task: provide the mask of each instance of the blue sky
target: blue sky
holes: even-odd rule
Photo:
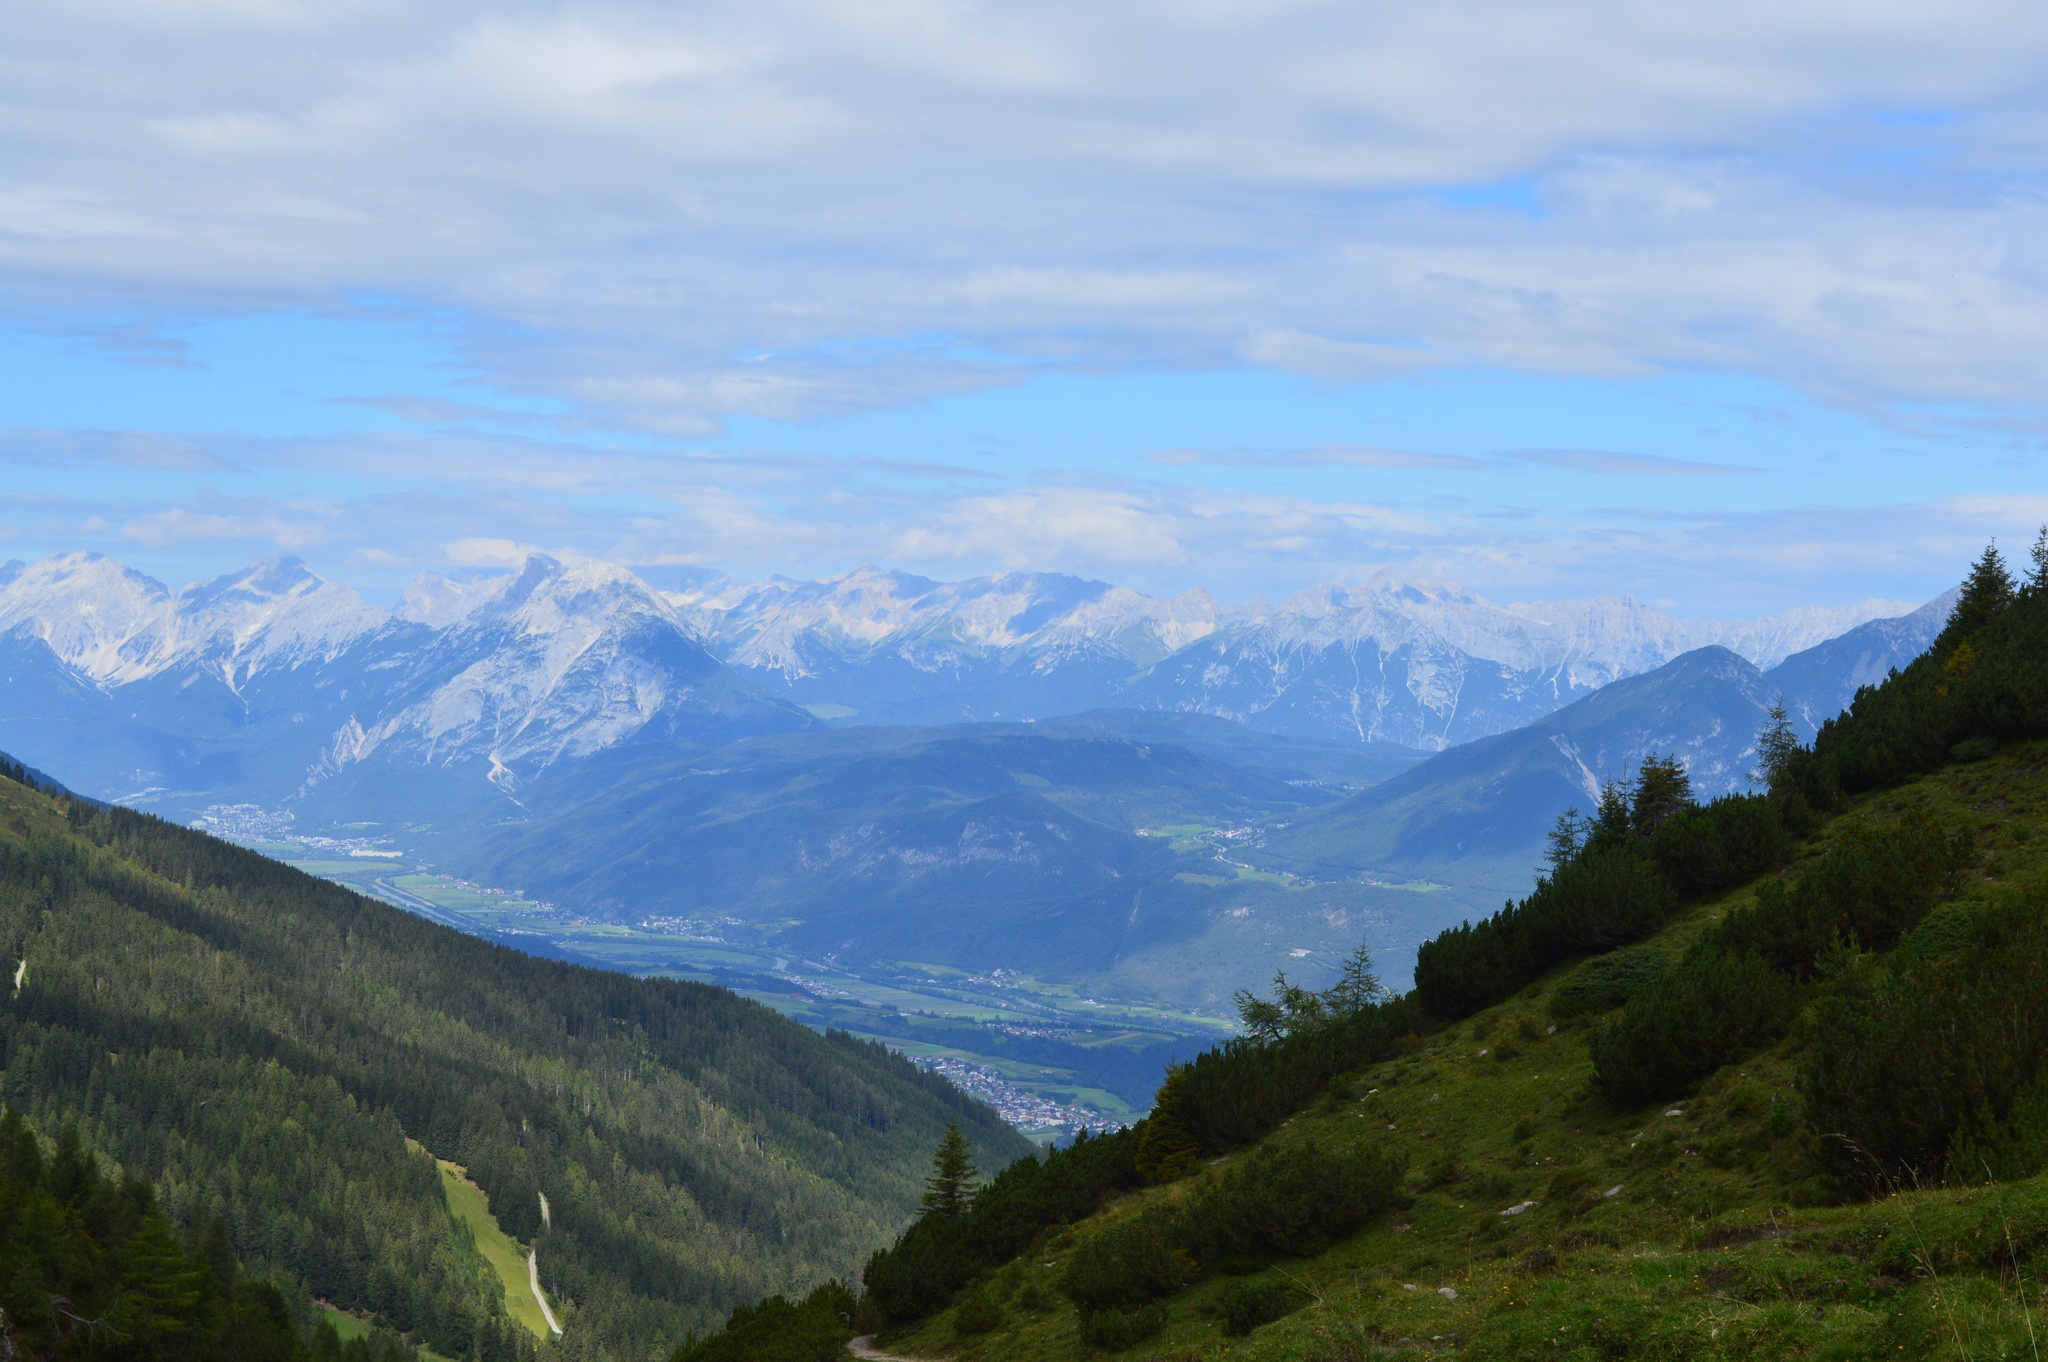
[[[821,0],[693,7],[481,3],[335,8],[281,2],[267,7],[100,4],[0,21],[0,409],[0,554],[99,550],[177,584],[286,552],[384,602],[417,571],[503,564],[528,550],[814,577],[874,561],[948,579],[1007,568],[1080,572],[1163,593],[1201,585],[1226,602],[1392,570],[1515,601],[1624,591],[1700,616],[1936,594],[1992,535],[2020,551],[2048,515],[2041,449],[2048,340],[2046,16],[2033,6],[1732,5],[1709,14],[1610,3],[1528,7],[1472,0],[1407,13],[1336,4],[852,5]]]

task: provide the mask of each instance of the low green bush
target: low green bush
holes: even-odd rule
[[[778,1293],[752,1306],[736,1307],[724,1328],[704,1339],[687,1342],[674,1353],[672,1362],[834,1362],[843,1356],[843,1344],[853,1333],[847,1322],[856,1304],[853,1295],[843,1283],[829,1280],[795,1303]]]
[[[1084,1313],[1133,1308],[1174,1292],[1200,1277],[1200,1267],[1184,1246],[1185,1231],[1172,1207],[1155,1207],[1079,1242],[1070,1255],[1059,1285]]]
[[[2048,1078],[2048,977],[2048,904],[2018,901],[1976,905],[1967,946],[1928,955],[1904,948],[1887,963],[1864,956],[1840,973],[1815,1008],[1812,1045],[1801,1081],[1808,1119],[1824,1135],[1819,1152],[1841,1181],[1880,1188],[1902,1181],[2006,1179],[2038,1173],[2048,1154],[2048,1107],[2040,1087]],[[1927,924],[1951,942],[1965,934],[1960,917]]]
[[[1549,1005],[1550,1014],[1561,1019],[1610,1011],[1652,985],[1669,969],[1669,959],[1659,950],[1646,947],[1616,951],[1584,962],[1552,990]]]
[[[991,1292],[985,1289],[972,1292],[956,1310],[953,1321],[955,1332],[963,1337],[987,1333],[1001,1327],[1004,1322],[1004,1313]]]
[[[1730,913],[1708,938],[1711,946],[1730,954],[1754,954],[1775,968],[1796,975],[1811,973],[1820,957],[1839,941],[1877,952],[1889,951],[1938,904],[1952,897],[1961,886],[1963,872],[1974,858],[1971,838],[1915,811],[1895,821],[1851,829],[1792,883],[1770,878],[1759,884],[1754,907]]]
[[[1705,1077],[1743,1050],[1772,1043],[1782,1035],[1798,1006],[1794,983],[1753,955],[1708,950],[1696,953],[1597,1027],[1588,1040],[1599,1086],[1618,1102],[1637,1103],[1678,1094]]]
[[[1311,1255],[1353,1232],[1393,1202],[1406,1171],[1405,1157],[1360,1143],[1345,1150],[1300,1141],[1280,1148],[1259,1149],[1219,1171],[1219,1176],[1188,1199],[1181,1217],[1182,1243],[1197,1261],[1209,1266],[1226,1259]]]
[[[1219,1294],[1217,1312],[1224,1334],[1235,1337],[1247,1335],[1260,1326],[1279,1319],[1302,1308],[1310,1298],[1300,1287],[1285,1281],[1242,1281],[1232,1283]]]
[[[1213,1172],[1179,1206],[1156,1206],[1080,1242],[1069,1256],[1059,1285],[1082,1311],[1132,1308],[1176,1291],[1220,1265],[1251,1264],[1281,1256],[1313,1254],[1360,1228],[1370,1217],[1393,1204],[1407,1169],[1404,1157],[1362,1144],[1338,1151],[1305,1142],[1258,1150]]]
[[[1166,1323],[1165,1313],[1156,1306],[1147,1306],[1128,1313],[1107,1309],[1083,1312],[1080,1320],[1079,1339],[1084,1346],[1100,1351],[1117,1352],[1131,1348],[1158,1333]]]

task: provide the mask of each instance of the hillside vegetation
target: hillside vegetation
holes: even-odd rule
[[[1761,743],[1768,792],[1696,804],[1676,764],[1652,761],[1587,819],[1559,823],[1551,867],[1526,899],[1430,943],[1410,996],[1379,995],[1361,970],[1337,990],[1243,1000],[1251,1034],[1172,1074],[1143,1126],[1001,1173],[961,1210],[937,1205],[867,1269],[856,1318],[895,1354],[1013,1362],[1105,1355],[1337,1362],[1408,1351],[1486,1358],[2034,1358],[2048,1329],[2042,1255],[2048,1253],[2048,589],[2048,560],[2017,590],[1987,554],[1937,644],[1801,747],[1779,726]],[[823,1362],[843,1340],[817,1298],[770,1303],[679,1355],[685,1362]]]
[[[463,1166],[519,1252],[535,1251],[571,1357],[650,1357],[767,1292],[806,1287],[900,1227],[917,1208],[919,1164],[951,1121],[1008,1159],[1031,1148],[989,1110],[875,1045],[814,1033],[719,988],[617,975],[519,954],[439,927],[186,828],[64,797],[10,764],[0,785],[0,1096],[50,1148],[88,1151],[129,1209],[119,1211],[189,1256],[211,1254],[214,1289],[201,1312],[291,1310],[303,1326],[317,1297],[383,1329],[383,1344],[425,1345],[444,1357],[508,1358],[533,1350],[535,1335],[509,1311],[504,1280],[469,1223],[451,1214],[435,1158]],[[85,1315],[57,1278],[10,1277],[42,1311]],[[130,1303],[117,1256],[93,1272],[115,1321]],[[95,1216],[92,1190],[56,1187],[56,1201]],[[82,1356],[120,1341],[81,1327]],[[243,1278],[276,1288],[271,1298],[237,1294]],[[12,1296],[3,1303],[14,1326],[35,1313]],[[19,1266],[18,1244],[7,1240],[0,1266]]]

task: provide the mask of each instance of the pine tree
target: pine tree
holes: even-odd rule
[[[1657,826],[1692,802],[1689,774],[1675,756],[1661,757],[1653,754],[1644,759],[1639,769],[1630,810],[1630,826],[1637,835],[1646,836],[1655,831]]]
[[[1773,792],[1789,787],[1801,745],[1791,724],[1781,696],[1768,710],[1770,722],[1757,736],[1758,768],[1751,778],[1753,783],[1761,785]]]
[[[1628,840],[1631,829],[1631,806],[1635,792],[1634,781],[1625,778],[1608,783],[1601,789],[1600,798],[1587,840],[1588,845],[1605,847],[1620,844]]]
[[[1560,814],[1553,829],[1547,836],[1549,847],[1547,859],[1550,874],[1553,878],[1579,855],[1591,826],[1578,808],[1574,807]]]
[[[1947,651],[1966,641],[2012,602],[2016,593],[2015,585],[1994,540],[1973,566],[1963,585],[1961,595],[1935,645],[1936,650]]]
[[[931,1177],[926,1180],[926,1188],[920,1207],[926,1212],[935,1212],[949,1218],[956,1218],[965,1213],[973,1198],[973,1184],[977,1171],[970,1159],[971,1146],[955,1122],[949,1122],[947,1133],[934,1152]]]
[[[2048,524],[2044,524],[2030,552],[2030,556],[2033,566],[2027,580],[2027,586],[2035,591],[2048,590]]]

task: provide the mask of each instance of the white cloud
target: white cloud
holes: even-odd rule
[[[2034,401],[2048,375],[2041,187],[2048,10],[2015,1],[1684,5],[1625,0],[1365,6],[1337,1],[995,5],[968,0],[721,0],[715,3],[183,4],[101,3],[11,7],[0,21],[0,280],[26,304],[120,313],[322,307],[360,292],[464,310],[469,348],[505,390],[569,401],[583,419],[691,436],[738,412],[782,417],[853,410],[1018,379],[1001,353],[1073,366],[1260,363],[1338,382],[1465,363],[1583,375],[1702,365],[1771,373],[1848,403]],[[81,328],[141,363],[188,363],[178,347],[129,324]],[[1440,189],[1509,184],[1505,199],[1456,206]],[[877,354],[847,341],[947,337]],[[1876,121],[1894,109],[1944,115],[1910,127]]]

